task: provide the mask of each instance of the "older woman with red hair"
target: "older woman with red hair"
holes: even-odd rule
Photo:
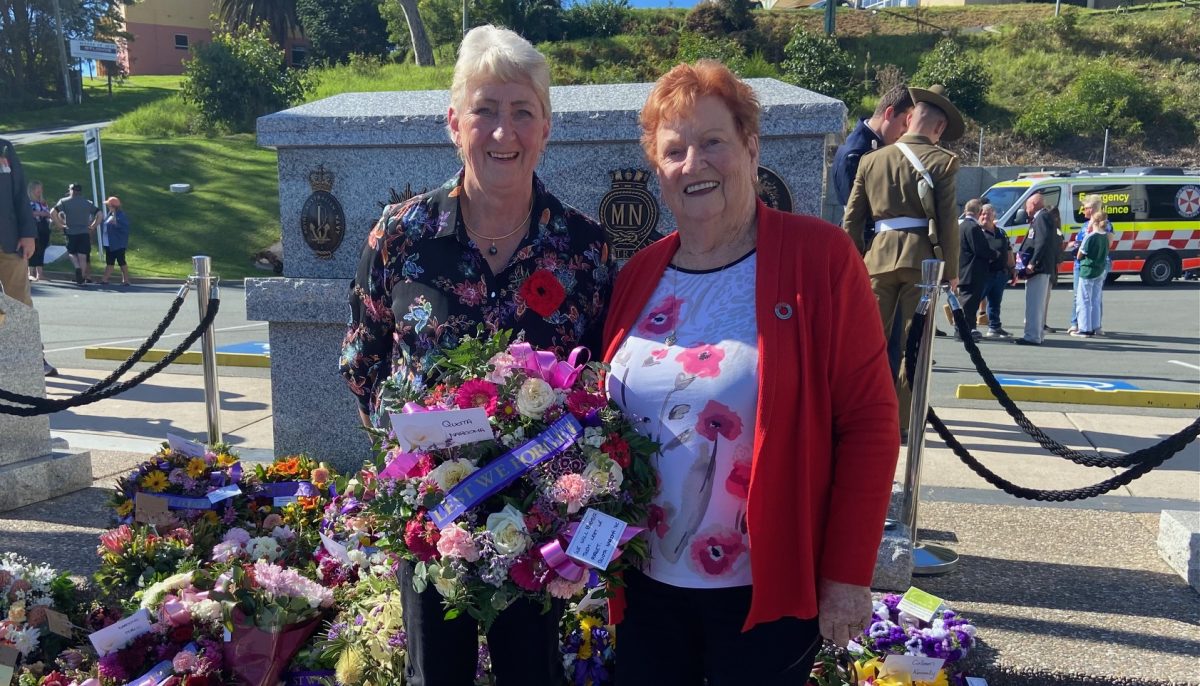
[[[842,645],[867,621],[871,608],[869,589],[898,453],[897,407],[877,308],[861,258],[842,230],[816,218],[773,211],[758,200],[759,106],[752,89],[718,62],[703,60],[675,67],[658,81],[640,115],[644,151],[659,179],[662,198],[675,217],[677,231],[635,255],[619,274],[605,329],[608,393],[645,432],[664,446],[655,463],[662,486],[649,515],[649,564],[626,578],[621,626],[619,686],[804,684],[822,635]]]

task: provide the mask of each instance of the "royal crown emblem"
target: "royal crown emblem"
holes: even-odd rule
[[[610,171],[611,189],[600,202],[598,216],[606,231],[614,258],[621,261],[627,260],[640,249],[650,243],[659,219],[659,207],[654,197],[648,192],[647,187],[650,176],[644,169],[626,168]]]

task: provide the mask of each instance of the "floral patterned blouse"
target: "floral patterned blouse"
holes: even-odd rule
[[[601,226],[548,193],[539,178],[533,177],[535,222],[502,272],[494,275],[477,245],[468,237],[459,211],[462,171],[440,188],[387,208],[369,235],[351,291],[352,318],[343,345],[339,370],[376,426],[386,426],[380,407],[383,382],[394,375],[418,388],[427,383],[426,374],[439,348],[455,347],[463,336],[475,334],[480,324],[491,333],[505,328],[523,333],[525,340],[540,349],[554,349],[564,356],[577,346],[586,346],[599,360],[603,319],[610,297],[615,267]]]

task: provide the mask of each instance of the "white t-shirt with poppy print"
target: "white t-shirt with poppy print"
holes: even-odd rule
[[[758,358],[754,295],[756,256],[752,253],[721,269],[699,272],[668,267],[632,330],[615,355],[607,378],[608,392],[642,433],[658,441],[664,448],[655,462],[661,481],[646,527],[651,552],[645,574],[660,582],[687,588],[724,588],[751,584],[746,511],[758,391]],[[672,346],[666,343],[673,331],[676,338]]]

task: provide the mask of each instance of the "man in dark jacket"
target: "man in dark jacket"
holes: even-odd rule
[[[8,140],[0,139],[0,283],[8,296],[32,306],[28,276],[28,258],[34,253],[35,247],[36,226],[27,193],[25,177],[13,145]]]
[[[979,220],[982,203],[980,199],[970,199],[964,207],[964,213],[959,222],[960,242],[958,281],[957,291],[962,304],[963,311],[973,338],[977,341],[982,338],[982,334],[978,331],[976,314],[991,274],[990,265],[1000,257],[990,249]]]
[[[1052,285],[1051,277],[1056,273],[1062,250],[1062,237],[1049,209],[1045,207],[1042,194],[1036,192],[1026,200],[1025,210],[1030,222],[1028,233],[1019,250],[1023,267],[1021,273],[1026,279],[1026,305],[1024,337],[1014,339],[1014,343],[1021,345],[1041,345],[1044,339],[1049,289]]]

